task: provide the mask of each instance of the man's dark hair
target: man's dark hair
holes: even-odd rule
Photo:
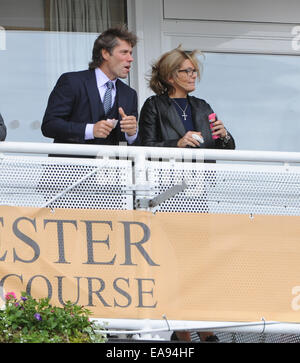
[[[122,26],[108,29],[99,35],[97,39],[95,40],[92,55],[92,60],[89,64],[89,70],[97,68],[102,64],[104,60],[102,56],[102,49],[106,49],[111,55],[114,47],[118,45],[118,39],[125,41],[133,47],[137,44],[137,39],[136,35],[131,32],[129,32],[125,25]]]

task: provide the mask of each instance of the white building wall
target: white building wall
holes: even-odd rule
[[[145,73],[149,72],[151,63],[162,53],[181,44],[187,49],[198,48],[205,52],[251,53],[300,55],[300,17],[300,2],[296,0],[256,0],[252,1],[246,0],[163,0],[128,0],[129,26],[136,31],[140,39],[136,51],[136,73],[132,78],[132,85],[137,89],[140,96],[140,105],[152,92],[145,87]]]

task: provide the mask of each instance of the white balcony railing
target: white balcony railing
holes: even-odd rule
[[[291,215],[300,216],[300,153],[281,152],[212,150],[115,146],[92,146],[63,144],[1,142],[0,147],[0,205],[86,209],[114,209],[119,210],[142,209],[164,212],[238,214]],[[111,333],[152,334],[159,332],[173,330],[205,330],[299,334],[299,323],[292,324],[263,320],[251,323],[160,320],[104,319]],[[185,181],[186,187],[168,194],[169,190]],[[159,196],[163,196],[161,202],[153,207],[150,201]],[[55,157],[55,155],[68,155],[73,157]],[[217,163],[203,163],[204,160]],[[53,157],[45,157],[50,153]]]

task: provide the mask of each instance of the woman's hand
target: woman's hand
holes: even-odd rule
[[[213,127],[211,128],[213,137],[214,136],[218,136],[222,138],[224,138],[226,136],[227,132],[222,121],[221,120],[217,120],[213,122]]]
[[[195,134],[200,136],[201,137],[202,137],[201,132],[192,131],[188,131],[181,139],[179,139],[177,143],[177,147],[179,147],[184,148],[188,146],[192,147],[196,147],[200,146],[200,142],[193,138],[192,135]]]

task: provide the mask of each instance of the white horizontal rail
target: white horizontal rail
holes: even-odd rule
[[[0,153],[18,153],[41,154],[62,154],[76,156],[113,157],[137,157],[142,155],[148,158],[167,158],[171,159],[178,158],[183,158],[184,160],[193,159],[200,161],[207,160],[240,161],[282,162],[283,163],[300,163],[300,152],[294,152],[259,151],[245,150],[229,150],[207,149],[196,149],[174,148],[132,146],[87,145],[47,143],[15,142],[0,142]]]
[[[159,320],[117,319],[92,319],[98,324],[105,328],[107,334],[140,334],[173,331],[220,331],[246,333],[262,333],[295,334],[300,335],[300,324],[296,323],[287,323],[272,321],[267,321],[263,320],[255,322],[227,322],[201,321]]]

